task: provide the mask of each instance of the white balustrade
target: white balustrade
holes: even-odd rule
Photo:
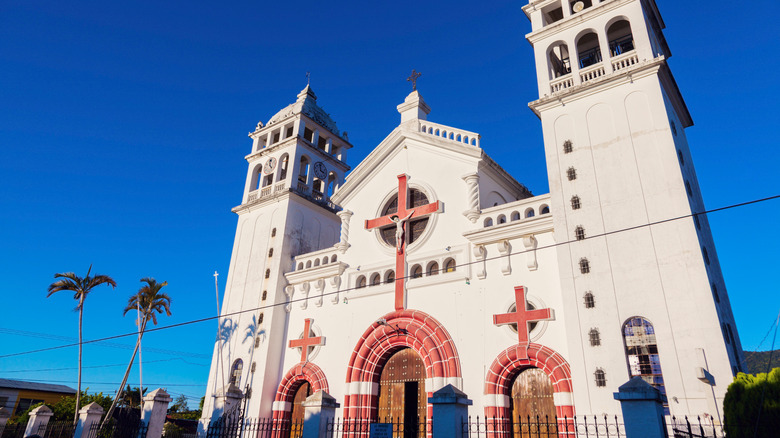
[[[280,181],[272,186],[270,185],[262,188],[258,190],[255,190],[249,193],[247,199],[247,203],[251,203],[263,198],[270,196],[279,192],[285,191],[287,190],[286,186],[285,181]]]
[[[587,68],[580,71],[580,79],[581,83],[585,83],[596,79],[605,75],[605,70],[603,65],[600,63],[593,66]]]
[[[618,71],[629,67],[639,63],[639,59],[637,54],[635,51],[631,51],[631,52],[621,55],[612,59],[611,63],[612,65],[613,71]]]
[[[426,121],[420,121],[419,133],[420,132],[447,140],[462,144],[480,147],[480,134],[442,125]]]
[[[549,215],[550,209],[550,194],[543,195],[512,202],[482,210],[480,217],[475,224],[480,227],[487,227],[498,226],[503,224],[534,219],[539,216]]]
[[[551,92],[554,93],[564,90],[573,86],[574,82],[571,74],[569,74],[564,76],[557,78],[550,82]]]

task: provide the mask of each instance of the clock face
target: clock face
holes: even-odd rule
[[[276,158],[273,158],[273,157],[268,159],[268,160],[265,164],[263,169],[266,174],[273,172],[275,168],[277,162]]]
[[[314,165],[314,170],[315,176],[321,179],[325,178],[327,174],[327,170],[323,162],[316,162]]]

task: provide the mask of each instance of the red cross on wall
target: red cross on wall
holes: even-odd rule
[[[396,258],[395,281],[395,310],[401,310],[406,309],[406,293],[405,280],[407,271],[405,249],[408,239],[409,229],[408,225],[411,220],[430,214],[440,212],[442,204],[438,201],[410,209],[408,204],[409,192],[407,183],[408,175],[402,173],[398,177],[398,208],[397,212],[374,219],[365,220],[365,228],[369,230],[395,224],[397,228],[396,237]]]
[[[517,324],[518,343],[525,348],[529,344],[529,330],[528,323],[555,319],[553,310],[548,308],[529,310],[527,305],[526,296],[526,288],[523,286],[518,286],[514,288],[515,294],[516,311],[511,313],[493,315],[493,323],[498,326],[512,324]],[[522,355],[527,351],[521,348]],[[527,359],[527,356],[521,359]]]
[[[301,362],[308,362],[308,353],[309,347],[319,346],[324,345],[324,337],[320,336],[316,337],[310,337],[311,331],[311,325],[312,319],[308,318],[304,320],[306,321],[302,338],[289,341],[289,348],[301,348]]]

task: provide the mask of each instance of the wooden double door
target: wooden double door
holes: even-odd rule
[[[555,418],[556,413],[553,396],[554,389],[551,381],[545,372],[537,368],[528,368],[520,373],[515,379],[512,386],[511,401],[511,409],[513,432],[513,438],[535,437],[540,433],[543,437],[547,433],[554,435],[557,429]]]
[[[380,378],[378,406],[378,422],[394,423],[396,432],[403,430],[403,434],[396,435],[406,438],[425,437],[427,414],[427,395],[425,387],[425,367],[423,361],[415,351],[408,347],[395,353],[388,361],[383,368]]]

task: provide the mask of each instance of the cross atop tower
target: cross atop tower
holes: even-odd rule
[[[320,336],[316,337],[311,337],[311,325],[312,319],[306,317],[304,330],[302,338],[289,341],[289,348],[301,348],[301,362],[308,362],[308,353],[309,347],[320,346],[325,344],[324,337]]]
[[[421,73],[413,69],[411,74],[410,75],[406,80],[412,82],[413,87],[413,91],[416,91],[416,83],[417,79],[421,76]]]

